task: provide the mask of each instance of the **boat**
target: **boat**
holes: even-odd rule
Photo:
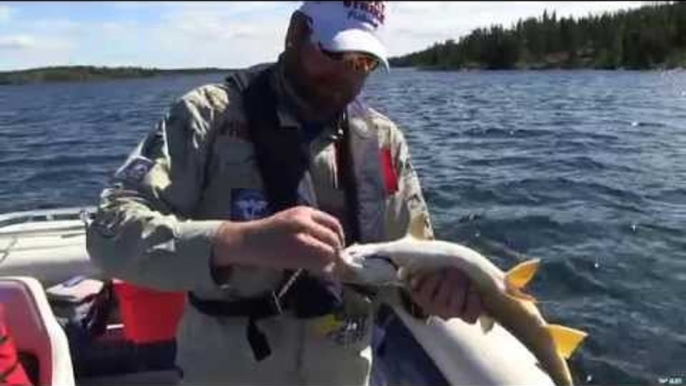
[[[67,283],[105,283],[109,279],[91,263],[86,250],[85,230],[95,211],[95,207],[72,207],[0,214],[0,302],[7,302],[11,291],[23,293],[23,298],[33,297],[22,305],[10,303],[10,307],[35,307],[44,327],[23,325],[16,328],[34,330],[36,335],[47,334],[48,338],[41,338],[51,346],[49,356],[38,353],[39,367],[51,367],[52,379],[40,379],[39,384],[84,385],[172,384],[180,380],[174,364],[175,345],[173,338],[147,342],[136,341],[127,335],[127,320],[120,301],[114,301],[115,311],[108,316],[98,336],[79,333],[64,324],[79,303],[73,301],[71,309],[51,290]],[[403,307],[383,306],[375,326],[373,346],[374,358],[371,385],[553,385],[551,378],[538,366],[536,358],[522,343],[497,323],[489,333],[483,333],[479,324],[470,325],[458,319],[446,321],[432,317],[428,323],[418,321],[405,312]]]

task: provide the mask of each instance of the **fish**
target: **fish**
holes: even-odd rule
[[[482,310],[479,320],[483,333],[488,333],[496,322],[512,334],[536,357],[538,364],[551,378],[557,386],[573,385],[573,379],[566,361],[588,336],[586,332],[561,325],[548,323],[539,311],[536,298],[524,292],[525,286],[533,279],[541,264],[541,259],[527,259],[505,272],[480,253],[460,244],[441,240],[421,238],[424,221],[419,215],[410,225],[410,230],[405,237],[391,241],[353,244],[340,251],[342,266],[336,269],[336,274],[342,282],[359,285],[382,287],[402,286],[409,288],[410,280],[417,275],[435,272],[454,266],[466,274],[480,297]]]

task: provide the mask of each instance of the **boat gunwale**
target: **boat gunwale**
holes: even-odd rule
[[[47,209],[13,212],[0,214],[0,234],[2,234],[2,228],[20,224],[39,223],[49,223],[59,221],[80,220],[87,224],[89,218],[97,209],[93,206],[84,206],[80,207],[73,207],[65,208]]]

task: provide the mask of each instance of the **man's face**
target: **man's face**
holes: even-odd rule
[[[331,53],[324,50],[317,44],[307,39],[299,48],[297,55],[297,68],[295,72],[300,90],[316,112],[328,117],[340,112],[359,94],[369,73],[378,65],[378,61],[369,55],[361,53]]]

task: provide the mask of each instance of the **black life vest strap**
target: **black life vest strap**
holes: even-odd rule
[[[280,127],[276,110],[277,98],[270,84],[274,67],[270,67],[254,75],[238,74],[233,79],[243,91],[243,101],[247,117],[249,138],[253,144],[258,168],[263,181],[264,189],[270,211],[274,213],[296,206],[298,202],[298,187],[309,166],[309,146],[302,139],[300,129]],[[249,317],[246,334],[256,359],[260,361],[269,356],[271,351],[265,335],[257,328],[256,321],[261,319],[279,315],[286,310],[293,310],[297,318],[312,318],[330,313],[341,304],[340,285],[306,274],[298,275],[298,271],[286,270],[279,288],[266,295],[229,301],[213,300],[204,300],[189,292],[189,303],[196,309],[204,314],[221,317]],[[344,172],[341,177],[349,207],[349,218],[352,231],[350,243],[359,239],[359,226],[357,218],[357,197],[351,165],[347,117],[344,122],[344,134],[342,143],[337,144],[338,170]]]
[[[347,221],[349,226],[346,245],[360,241],[361,234],[359,220],[359,201],[357,191],[357,186],[354,171],[354,165],[352,155],[350,126],[347,111],[343,116],[342,126],[343,132],[342,138],[335,143],[336,159],[338,178],[338,186],[342,186],[344,190],[347,212]]]

